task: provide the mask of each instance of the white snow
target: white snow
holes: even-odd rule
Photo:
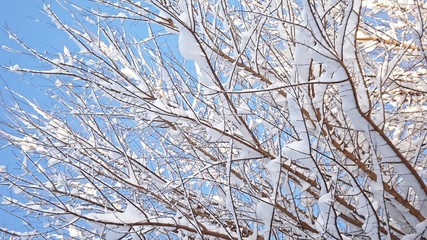
[[[90,219],[99,220],[107,222],[123,224],[130,224],[145,221],[147,220],[143,213],[137,208],[133,205],[129,203],[126,208],[124,212],[111,212],[103,214],[94,213],[90,213],[85,216],[86,217]]]
[[[132,79],[139,80],[141,80],[141,78],[134,70],[127,66],[126,66],[120,70],[121,72],[122,73],[128,77]]]
[[[71,57],[71,53],[70,52],[66,46],[64,46],[64,56],[69,57]]]
[[[201,51],[199,43],[196,40],[192,33],[185,27],[181,25],[179,28],[180,33],[179,34],[178,40],[179,46],[179,50],[182,56],[187,60],[192,60],[198,62],[202,59],[203,55],[202,51]]]
[[[13,49],[5,45],[2,45],[2,49],[3,49],[9,52],[14,52],[19,53],[19,51]]]
[[[78,230],[72,225],[70,225],[67,230],[68,230],[68,231],[70,235],[70,237],[77,238],[78,238],[82,237],[82,233]]]
[[[49,158],[48,163],[48,167],[50,167],[58,163],[60,163],[59,159],[55,158]]]
[[[17,64],[14,65],[9,67],[9,70],[12,71],[17,71],[21,70],[20,66]]]
[[[278,158],[269,161],[267,165],[267,169],[270,174],[271,181],[273,188],[274,186],[274,191],[273,196],[277,195],[276,194],[276,187],[279,181],[281,167],[280,164],[280,156],[276,157]]]
[[[270,201],[267,199],[263,199],[266,201],[261,201],[257,204],[256,209],[256,215],[261,221],[264,224],[265,228],[263,232],[264,232],[264,239],[269,239],[269,231],[271,227],[271,221],[273,217],[274,210],[274,206],[268,203]]]

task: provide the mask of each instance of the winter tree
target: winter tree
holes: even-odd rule
[[[34,74],[44,76],[46,80],[41,88],[51,99],[51,105],[40,104],[10,90],[12,103],[2,102],[8,118],[1,123],[0,137],[8,143],[6,148],[19,149],[17,160],[22,167],[22,171],[12,171],[6,166],[1,168],[1,180],[12,192],[1,199],[3,206],[13,206],[24,214],[15,214],[25,222],[26,231],[0,228],[5,235],[51,239],[63,238],[112,239],[425,239],[427,235],[427,67],[427,3],[420,0],[377,0],[367,1],[343,0],[276,0],[266,1],[182,0],[121,1],[97,0],[94,7],[84,7],[63,0],[53,3],[73,13],[73,19],[64,20],[47,4],[44,9],[58,29],[66,33],[75,44],[66,46],[58,53],[38,51],[10,30],[9,36],[22,46],[18,49],[6,49],[35,57],[40,61],[40,68],[27,68],[19,62],[4,67],[28,77]]]

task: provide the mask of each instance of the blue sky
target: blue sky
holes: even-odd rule
[[[43,1],[17,0],[11,1],[3,1],[0,10],[0,45],[3,46],[5,45],[15,49],[20,49],[14,40],[9,39],[6,29],[10,29],[11,32],[15,33],[23,40],[39,51],[47,51],[55,49],[61,49],[64,45],[60,43],[66,41],[67,36],[58,31],[53,25],[49,25],[49,18],[43,12]],[[31,99],[31,95],[34,91],[25,80],[30,80],[34,82],[41,80],[27,75],[23,76],[10,73],[0,68],[0,74],[1,78],[0,87],[3,94],[4,92],[4,85],[7,84],[14,90],[27,96]],[[28,66],[34,66],[39,62],[33,58],[10,52],[0,48],[0,65],[7,66],[18,64],[23,67]],[[38,19],[46,22],[40,22],[35,19]]]
[[[9,0],[7,1],[2,1],[2,6],[0,9],[0,46],[6,46],[19,49],[16,43],[9,38],[6,32],[6,28],[17,34],[22,39],[33,47],[40,51],[50,51],[63,48],[65,42],[67,42],[67,36],[53,26],[43,22],[35,21],[38,19],[49,22],[49,18],[43,13],[43,1],[23,0]],[[43,80],[42,79],[28,75],[11,74],[0,67],[0,92],[4,101],[8,102],[10,99],[5,88],[6,84],[15,91],[26,96],[30,99],[38,101],[42,101],[43,96],[37,93],[34,88],[28,82],[36,84]],[[0,48],[0,65],[7,66],[17,64],[28,67],[35,66],[38,61],[16,53],[12,53]],[[7,166],[8,170],[21,169],[16,161],[14,154],[19,154],[13,151],[9,148],[4,148],[0,150],[0,165]],[[20,222],[4,211],[0,210],[0,226],[11,228],[15,230],[26,230]],[[9,195],[11,190],[0,185],[0,195]],[[4,119],[3,109],[0,108],[0,118]],[[0,147],[6,143],[0,141]]]
[[[6,29],[8,29],[33,48],[40,52],[48,52],[54,54],[58,52],[63,52],[64,44],[72,50],[74,45],[66,34],[57,29],[51,22],[50,18],[43,13],[43,1],[39,0],[8,0],[2,2],[2,7],[0,8],[0,66],[12,66],[16,64],[23,68],[31,68],[39,66],[39,61],[29,56],[11,52],[5,50],[1,46],[5,46],[15,49],[22,50],[17,43],[9,38]],[[32,76],[31,74],[21,75],[8,72],[0,67],[0,95],[2,99],[6,104],[12,102],[9,93],[5,87],[7,86],[14,91],[41,105],[44,108],[49,107],[49,101],[46,101],[47,97],[38,90],[36,86],[45,84],[46,80],[38,76]],[[20,153],[9,148],[2,148],[6,143],[0,139],[0,166],[6,166],[9,172],[21,172],[21,166],[15,156],[22,157]],[[0,226],[13,230],[22,231],[33,230],[31,229],[26,229],[22,222],[6,212],[14,209],[0,204]],[[62,9],[52,1],[52,7],[59,16],[66,18],[66,22],[72,21],[68,13]],[[11,196],[12,190],[4,186],[0,183],[0,196]],[[76,0],[72,3],[81,3],[85,5],[90,5],[90,1],[84,0]],[[4,109],[0,108],[0,120],[7,119],[4,113]],[[3,239],[1,232],[0,239]],[[1,209],[6,207],[6,211]]]

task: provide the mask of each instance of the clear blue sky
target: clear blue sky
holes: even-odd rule
[[[19,36],[33,47],[40,51],[55,51],[63,48],[64,43],[68,41],[68,37],[53,26],[43,22],[36,21],[36,19],[49,22],[49,18],[43,13],[43,1],[39,0],[8,0],[2,2],[0,9],[0,46],[5,45],[14,48],[18,45],[9,38],[5,28],[8,28]],[[5,88],[6,84],[15,91],[37,101],[42,101],[42,97],[28,82],[36,84],[42,80],[42,79],[28,75],[23,76],[9,73],[0,68],[0,92],[7,102],[8,100]],[[29,59],[28,56],[24,56],[6,51],[0,47],[0,65],[11,65],[18,64],[24,67],[36,66],[37,62],[35,59]],[[20,169],[20,167],[16,162],[13,152],[8,148],[6,149],[0,149],[0,165],[7,166],[9,170]],[[22,224],[10,215],[0,209],[0,226],[25,231]],[[11,190],[0,185],[0,195],[10,195]],[[4,113],[0,107],[0,118],[4,120]],[[0,139],[0,147],[5,144]]]
[[[51,22],[49,17],[43,11],[43,0],[4,0],[0,9],[0,66],[12,66],[17,64],[23,68],[30,68],[40,66],[38,60],[30,57],[19,54],[6,51],[1,46],[7,46],[16,49],[23,50],[13,40],[9,39],[6,29],[16,34],[25,42],[40,52],[48,51],[50,53],[62,52],[65,45],[72,51],[74,45],[66,34],[57,29]],[[44,85],[46,80],[37,76],[25,75],[21,75],[10,73],[0,68],[0,94],[5,102],[11,102],[8,92],[5,88],[6,85],[18,93],[25,96],[29,99],[37,102],[44,107],[49,107],[49,102],[42,100],[47,98],[31,85]],[[1,148],[5,143],[0,140],[0,166],[7,166],[8,171],[20,171],[21,167],[16,159],[15,154],[22,156],[18,152],[14,152],[9,148]],[[21,222],[17,220],[5,211],[0,209],[0,226],[19,231],[32,230],[24,228]],[[59,16],[66,18],[66,22],[72,21],[68,12],[63,10],[52,0],[52,7]],[[0,184],[0,196],[10,196],[12,190]],[[94,6],[94,4],[87,0],[74,0],[73,3]],[[2,108],[0,106],[0,119],[4,120],[5,116]],[[138,28],[134,27],[138,31],[143,31]],[[0,207],[6,207],[0,203]],[[49,0],[45,0],[48,4]],[[0,240],[2,236],[0,233]]]
[[[50,19],[43,11],[43,0],[7,0],[2,2],[0,10],[0,66],[12,66],[17,64],[23,68],[30,68],[40,66],[38,60],[33,58],[4,50],[1,46],[6,46],[16,49],[23,50],[13,40],[9,39],[6,29],[16,34],[33,48],[40,52],[46,52],[53,53],[62,52],[65,45],[72,51],[73,44],[67,35],[59,30],[51,23]],[[11,102],[8,92],[5,88],[6,85],[18,93],[25,96],[29,99],[37,102],[44,107],[49,107],[49,102],[42,100],[47,98],[31,85],[42,85],[46,80],[29,74],[21,75],[10,73],[0,68],[0,94],[5,102]],[[13,152],[10,148],[1,148],[6,143],[0,139],[0,166],[7,166],[8,171],[20,171],[21,167],[16,159],[15,155],[21,156],[18,151]],[[0,226],[13,230],[22,231],[32,230],[24,227],[21,221],[17,221],[13,216],[6,212],[11,210],[10,208],[5,211],[0,209]],[[59,16],[67,18],[66,22],[73,21],[70,17],[69,12],[65,11],[52,1],[52,7]],[[13,191],[9,188],[2,186],[0,181],[0,208],[8,208],[1,204],[1,196],[10,196]],[[87,0],[74,0],[73,3],[94,6],[94,4]],[[4,111],[0,106],[0,119],[5,120]],[[0,232],[0,240],[3,236]],[[50,0],[45,0],[48,4]]]
[[[5,46],[20,49],[14,40],[9,39],[6,29],[10,29],[14,33],[15,33],[23,40],[39,51],[50,51],[63,48],[64,44],[67,40],[67,36],[61,32],[52,25],[48,24],[50,20],[43,12],[43,1],[37,0],[10,0],[2,2],[2,6],[0,9],[0,46]],[[32,76],[23,76],[9,73],[0,68],[0,74],[1,78],[0,85],[1,90],[3,93],[5,83],[18,92],[23,94],[31,98],[32,90],[25,82],[23,78],[35,82],[40,79],[32,79]],[[34,66],[39,61],[16,53],[12,53],[0,48],[0,65],[7,66],[17,64],[23,67],[28,66]],[[36,20],[38,18],[40,22]]]

